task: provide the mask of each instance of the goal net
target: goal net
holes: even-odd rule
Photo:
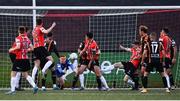
[[[94,38],[97,42],[99,46],[101,51],[100,60],[100,66],[108,63],[111,64],[121,61],[128,61],[130,57],[131,53],[120,50],[119,46],[120,44],[126,47],[131,47],[131,45],[135,40],[139,40],[138,28],[140,25],[144,25],[148,26],[149,32],[155,32],[159,34],[162,27],[167,26],[170,30],[170,34],[176,42],[178,47],[180,42],[180,31],[178,26],[180,26],[180,9],[108,9],[108,6],[107,9],[84,9],[86,10],[76,9],[71,10],[63,9],[45,9],[37,10],[36,18],[43,18],[45,28],[49,27],[54,20],[58,24],[52,32],[54,37],[54,39],[57,43],[57,47],[60,54],[65,54],[67,55],[73,52],[77,52],[79,45],[83,40],[86,32],[94,32]],[[8,49],[11,47],[12,43],[17,35],[18,34],[17,30],[18,26],[23,25],[28,27],[32,32],[33,26],[33,17],[32,10],[18,9],[0,9],[0,61],[0,74],[1,72],[0,81],[0,88],[10,88],[10,73],[12,66],[8,53]],[[108,85],[112,88],[116,88],[129,87],[124,84],[123,79],[124,75],[124,71],[115,69],[114,71],[102,73],[107,81]],[[91,71],[84,71],[85,79],[85,88],[97,88],[96,78],[95,74]],[[149,87],[162,87],[160,76],[155,71],[150,76]],[[178,59],[177,64],[173,68],[173,73],[175,80],[176,85],[180,88],[180,59]],[[66,87],[70,87],[73,77],[74,73],[67,77],[66,84],[65,82]],[[52,87],[51,76],[49,71],[48,75],[47,84],[46,82],[47,87]],[[30,87],[28,83],[22,78],[21,87]],[[56,63],[58,60],[56,56],[52,54]],[[32,39],[31,32],[28,36]],[[33,63],[31,59],[32,67],[33,67]],[[29,57],[31,58],[31,53]],[[178,53],[177,59],[179,55]]]

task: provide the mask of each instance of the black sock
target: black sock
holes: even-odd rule
[[[75,76],[73,80],[72,88],[75,88],[75,86],[78,80],[79,76],[80,75],[76,76]]]
[[[64,89],[64,85],[61,85],[60,89],[63,90]]]
[[[169,76],[171,86],[175,86],[174,85],[173,75],[171,73]]]
[[[135,82],[135,88],[138,89],[139,87],[139,77],[133,77],[133,81]]]
[[[45,78],[42,79],[42,86],[45,86],[46,82],[47,73],[46,75],[45,73]]]
[[[55,70],[51,71],[51,72],[53,84],[56,84],[56,77]]]
[[[167,88],[167,82],[166,77],[162,77],[162,80],[165,88]]]
[[[38,77],[38,70],[35,76],[35,84],[38,84],[38,80],[39,82]]]
[[[148,81],[148,77],[146,76],[144,76],[143,79],[143,87],[146,88],[147,88]]]
[[[22,81],[21,83],[22,78],[22,74],[21,74],[19,82],[19,88],[21,88],[21,87]]]
[[[96,76],[96,79],[98,84],[98,88],[101,88],[101,81],[99,76]]]
[[[141,82],[143,86],[143,80],[144,76],[142,74],[141,77]]]

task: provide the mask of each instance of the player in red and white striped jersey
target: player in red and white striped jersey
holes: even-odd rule
[[[40,63],[44,61],[44,59],[48,59],[48,60],[45,64],[42,70],[42,74],[44,79],[45,79],[46,72],[49,67],[53,64],[53,59],[52,57],[46,49],[45,50],[44,43],[44,35],[49,33],[56,25],[55,21],[48,29],[45,29],[43,26],[43,21],[41,19],[37,19],[36,23],[37,23],[36,27],[34,29],[32,34],[33,38],[34,49],[35,61],[34,61],[35,63],[32,73],[33,80],[35,80],[35,76],[39,67],[40,67]],[[43,90],[45,90],[45,87],[43,87]]]
[[[27,53],[29,52],[27,51],[32,51],[33,49],[33,47],[30,40],[25,33],[25,28],[24,26],[20,26],[19,29],[19,36],[16,37],[15,42],[15,47],[9,49],[9,51],[10,53],[14,51],[16,51],[16,59],[15,59],[11,73],[11,91],[10,91],[5,94],[15,94],[16,78],[17,71],[18,72],[22,72],[22,74],[27,80],[31,85],[33,88],[33,90],[34,94],[38,92],[37,91],[38,89],[31,76],[28,75],[28,71],[30,70],[30,64]]]

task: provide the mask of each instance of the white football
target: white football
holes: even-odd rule
[[[70,59],[77,59],[78,57],[79,56],[75,53],[71,53],[70,55]]]

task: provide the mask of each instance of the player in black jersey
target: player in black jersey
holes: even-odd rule
[[[171,48],[170,46],[171,60],[172,64],[171,68],[167,69],[167,72],[169,76],[171,88],[173,91],[175,89],[174,80],[173,79],[172,68],[175,64],[176,62],[177,48],[175,40],[172,39],[172,37],[170,37],[171,39]]]
[[[148,76],[149,72],[153,70],[153,68],[156,68],[156,72],[157,71],[161,74],[164,86],[166,88],[166,92],[170,92],[167,86],[167,82],[166,80],[164,71],[163,66],[165,63],[164,59],[165,57],[164,49],[162,43],[161,44],[158,40],[157,42],[157,34],[155,33],[151,33],[150,36],[150,43],[149,41],[146,45],[145,43],[144,50],[142,60],[143,63],[145,60],[144,56],[146,55],[148,58],[148,62],[144,64],[146,64],[146,68],[144,73],[143,82],[143,87],[144,87],[142,91],[140,92],[145,93],[147,92]],[[161,54],[159,53],[162,53],[162,59],[161,56],[160,57]]]
[[[144,50],[145,43],[146,45],[149,41],[150,40],[148,34],[147,35],[148,31],[148,27],[143,25],[140,25],[139,27],[139,31],[141,46],[141,56],[143,54]],[[145,68],[146,68],[144,64],[141,64],[141,80],[143,83],[143,78],[145,70]],[[145,60],[146,63],[147,60],[147,56],[144,56]]]
[[[53,39],[53,35],[51,32],[47,34],[47,38],[45,40],[45,47],[51,56],[52,51],[53,52],[54,52],[59,59],[60,57],[60,56],[57,49],[56,45],[56,41],[54,40]],[[53,90],[58,90],[59,89],[56,84],[56,75],[55,71],[54,62],[50,67],[49,69],[51,70],[51,75],[53,83]],[[46,90],[45,87],[47,74],[45,74],[45,78],[42,78],[42,89],[45,90]],[[48,60],[47,59],[43,59],[41,60],[42,62],[40,65],[41,68],[43,68],[45,64]]]

